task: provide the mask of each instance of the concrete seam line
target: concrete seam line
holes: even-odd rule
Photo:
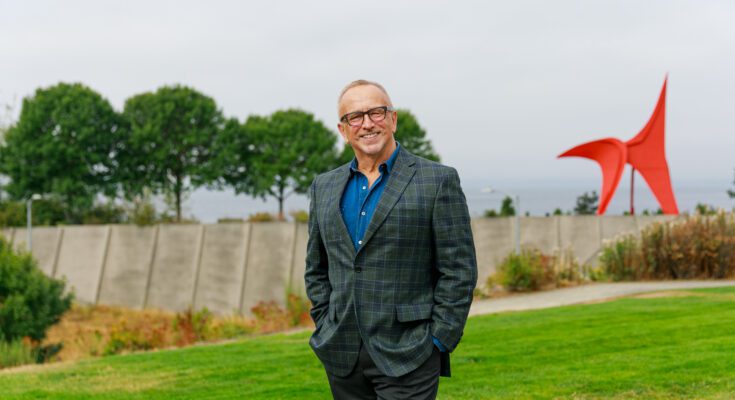
[[[243,270],[242,275],[240,295],[238,307],[238,312],[241,316],[243,313],[244,299],[245,295],[246,283],[247,272],[249,264],[250,253],[250,249],[252,238],[253,226],[253,222],[247,222],[247,239],[245,245],[245,253],[243,263]]]
[[[66,230],[62,227],[57,228],[59,232],[57,236],[57,240],[52,267],[51,273],[50,275],[55,278],[57,273],[58,266],[58,262],[60,257],[60,253],[63,241],[65,231]]]
[[[148,265],[148,270],[144,295],[142,306],[141,308],[143,309],[147,308],[152,278],[154,264],[157,251],[157,244],[159,236],[160,224],[157,224],[154,229],[154,234],[150,257]]]
[[[105,240],[105,246],[103,252],[96,290],[95,292],[94,303],[96,306],[99,302],[100,295],[102,283],[104,278],[109,250],[112,233],[112,226],[107,224],[107,228]]]

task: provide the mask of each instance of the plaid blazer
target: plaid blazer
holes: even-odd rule
[[[356,252],[340,212],[340,201],[349,176],[349,163],[318,176],[311,186],[305,278],[306,292],[313,305],[311,312],[316,328],[310,340],[310,345],[329,373],[338,376],[347,376],[357,361],[361,340],[380,371],[389,376],[397,377],[412,371],[428,359],[433,350],[432,334],[451,352],[457,345],[463,332],[477,279],[476,258],[467,205],[456,170],[416,156],[401,148],[390,173],[389,179],[365,234],[362,245]]]

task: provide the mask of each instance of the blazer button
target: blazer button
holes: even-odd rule
[[[362,268],[358,266],[359,267],[355,267],[355,272],[357,273],[361,273],[362,269]]]

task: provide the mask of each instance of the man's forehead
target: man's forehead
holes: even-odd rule
[[[340,112],[347,107],[364,107],[373,106],[390,105],[390,101],[387,95],[379,88],[373,85],[369,85],[365,84],[351,88],[345,92],[340,101],[339,106]],[[349,111],[353,110],[346,110],[345,112]]]

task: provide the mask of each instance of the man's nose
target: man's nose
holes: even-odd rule
[[[367,129],[368,129],[372,128],[375,124],[369,116],[368,114],[364,114],[363,119],[362,128]]]

